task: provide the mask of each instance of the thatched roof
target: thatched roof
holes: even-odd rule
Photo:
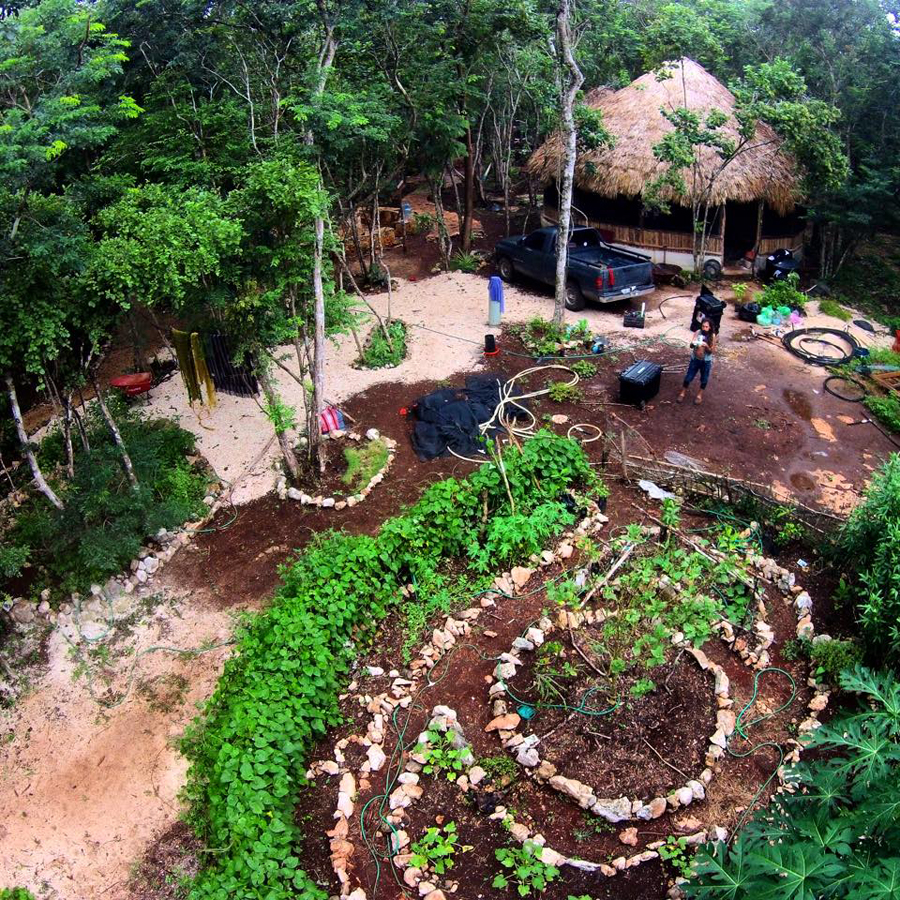
[[[575,183],[580,188],[606,197],[642,195],[648,184],[666,169],[654,156],[653,147],[673,127],[660,112],[662,108],[673,110],[684,107],[704,114],[716,109],[730,117],[721,130],[737,143],[741,139],[733,116],[735,97],[724,85],[693,60],[685,58],[668,66],[671,77],[660,81],[654,72],[643,75],[626,87],[616,91],[601,89],[588,92],[586,104],[602,111],[606,127],[615,138],[614,147],[581,154],[576,164]],[[794,159],[781,145],[781,140],[768,125],[760,123],[753,138],[719,175],[711,199],[715,205],[726,201],[749,202],[763,199],[780,214],[790,213],[799,198],[800,175]],[[562,161],[562,137],[555,133],[533,154],[526,167],[528,172],[545,183],[557,180]],[[721,165],[721,159],[711,148],[702,148],[700,154],[701,166],[706,176]],[[690,195],[666,198],[676,202],[690,203]],[[685,173],[688,192],[691,188],[689,174]]]

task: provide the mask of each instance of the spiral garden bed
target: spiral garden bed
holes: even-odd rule
[[[324,832],[335,894],[355,900],[384,900],[397,897],[500,897],[518,892],[520,866],[532,869],[524,884],[532,895],[550,899],[679,897],[693,846],[727,838],[751,810],[784,785],[785,764],[799,758],[802,733],[816,728],[829,692],[810,678],[806,662],[781,658],[781,646],[800,635],[812,638],[811,599],[784,568],[751,552],[727,556],[712,548],[684,547],[684,584],[652,570],[661,542],[656,527],[629,533],[637,550],[612,581],[581,606],[624,545],[604,534],[607,518],[596,510],[554,548],[495,578],[493,590],[442,620],[404,668],[393,650],[360,669],[343,700],[350,723],[308,768],[311,781],[297,812],[309,841]],[[688,637],[678,625],[685,594],[694,598],[722,581],[723,572],[735,576],[734,606],[704,606],[709,633]],[[690,581],[704,556],[706,576]],[[734,619],[709,613],[713,607],[736,613]],[[656,607],[646,601],[654,594],[668,599]],[[572,592],[562,606],[560,585]]]

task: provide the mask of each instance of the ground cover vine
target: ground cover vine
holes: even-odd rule
[[[204,712],[186,734],[181,746],[190,764],[184,795],[189,804],[189,821],[214,852],[191,888],[191,900],[285,900],[299,896],[309,900],[323,900],[329,895],[304,872],[299,854],[300,833],[293,814],[297,793],[304,782],[306,756],[317,740],[342,721],[338,701],[358,649],[368,643],[408,582],[427,583],[447,559],[468,557],[477,569],[484,564],[478,544],[490,536],[493,522],[504,520],[503,539],[495,540],[495,552],[508,562],[529,556],[537,535],[528,515],[538,513],[541,537],[574,522],[576,513],[559,501],[569,488],[596,490],[601,486],[580,446],[544,430],[520,449],[510,448],[503,456],[508,488],[495,464],[486,464],[463,480],[447,479],[428,488],[415,506],[383,524],[378,536],[333,534],[320,535],[302,555],[281,570],[283,581],[268,611],[247,617],[237,635],[237,648]],[[510,510],[510,494],[517,513]]]

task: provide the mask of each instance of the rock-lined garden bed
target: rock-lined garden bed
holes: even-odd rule
[[[367,498],[375,487],[383,481],[394,460],[397,445],[395,440],[383,436],[375,429],[369,429],[364,438],[371,445],[382,441],[387,451],[384,464],[380,470],[371,475],[366,483],[354,492],[343,496],[339,495],[331,496],[326,493],[312,494],[293,486],[289,487],[285,476],[280,476],[276,484],[276,490],[280,499],[288,499],[297,501],[304,505],[326,509],[330,508],[338,510],[356,506]],[[334,431],[328,433],[327,437],[334,441],[345,439],[351,442],[359,443],[364,440],[362,436],[355,432]]]
[[[727,823],[702,819],[709,786],[720,777],[727,780],[734,761],[729,753],[749,692],[742,683],[736,704],[734,683],[714,646],[700,651],[676,633],[671,647],[706,680],[714,707],[702,766],[686,780],[673,773],[670,789],[655,796],[607,796],[602,791],[603,770],[592,784],[572,778],[546,756],[546,741],[510,705],[506,688],[523,668],[523,661],[554,636],[576,634],[615,615],[615,611],[598,606],[580,611],[562,609],[531,621],[500,653],[489,645],[496,635],[489,620],[498,602],[517,615],[517,604],[542,588],[540,575],[568,562],[578,539],[603,527],[605,517],[595,512],[555,548],[533,558],[533,568],[517,567],[495,579],[494,592],[482,596],[478,604],[446,617],[406,670],[365,667],[351,685],[348,700],[359,704],[368,717],[334,747],[334,759],[312,763],[308,777],[340,777],[330,838],[333,868],[343,897],[361,900],[389,896],[366,883],[367,861],[377,851],[406,887],[434,900],[457,893],[465,877],[458,867],[444,877],[411,861],[423,858],[414,850],[426,822],[471,821],[475,810],[495,829],[493,851],[510,838],[547,867],[573,872],[572,878],[610,878],[662,857],[674,840],[682,848],[728,837]],[[808,613],[811,600],[776,563],[750,555],[747,564],[757,578],[755,622],[743,629],[724,619],[714,624],[722,643],[743,672],[761,672],[770,662],[774,644],[797,634],[811,635]],[[489,742],[498,741],[520,775],[513,778],[518,798],[553,797],[617,831],[616,841],[626,852],[593,856],[554,844],[530,818],[534,810],[505,799],[497,773]],[[439,701],[444,680],[454,678],[455,653],[469,650],[494,660],[485,681],[485,718],[474,719],[469,710]],[[452,736],[450,746],[466,750],[458,765],[435,776],[427,771],[435,731]],[[797,612],[791,635],[778,634],[766,620],[766,583]],[[801,733],[817,727],[817,715],[827,705],[828,689],[810,680],[813,691],[805,718],[795,729]],[[424,703],[422,727],[414,739],[398,741],[397,724],[418,721],[416,708]],[[677,836],[666,840],[641,840],[638,833],[652,822],[659,831]],[[793,738],[784,755],[786,762],[798,759],[802,743]],[[448,800],[444,777],[455,787],[462,807]],[[678,878],[670,876],[670,897],[679,895]],[[385,808],[380,821],[370,813],[380,804]],[[365,837],[359,828],[365,819],[371,827]],[[382,680],[387,689],[372,690]],[[778,790],[792,789],[780,782]]]

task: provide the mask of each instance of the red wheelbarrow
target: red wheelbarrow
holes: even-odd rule
[[[110,385],[123,391],[124,395],[129,398],[133,398],[145,393],[149,392],[153,385],[153,375],[149,372],[139,372],[131,374],[121,375],[110,380]]]

